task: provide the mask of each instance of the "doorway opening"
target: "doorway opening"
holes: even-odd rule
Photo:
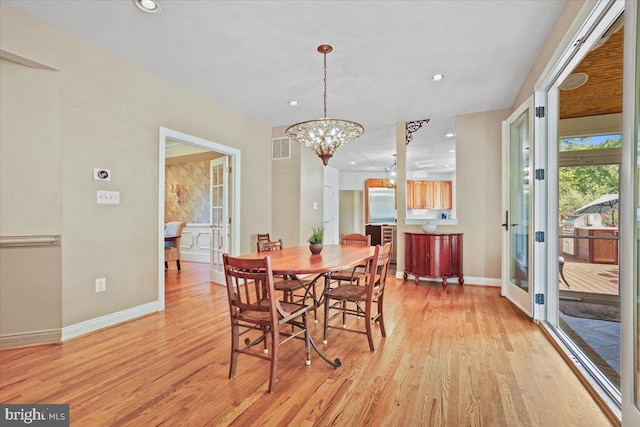
[[[620,133],[572,138],[562,138],[559,145],[558,162],[558,200],[560,228],[559,233],[559,256],[558,327],[569,336],[581,353],[619,390],[620,386],[620,302],[618,245],[620,232],[619,215],[619,187],[622,137]]]
[[[600,35],[593,34],[593,44],[563,72],[563,77],[557,80],[557,146],[551,156],[557,160],[557,166],[551,175],[557,175],[556,195],[550,215],[558,215],[549,222],[557,226],[557,240],[552,240],[558,250],[556,259],[550,256],[549,268],[558,281],[550,281],[550,296],[556,296],[549,306],[548,318],[572,353],[593,380],[615,401],[619,403],[621,394],[621,340],[619,268],[619,237],[621,233],[619,219],[620,180],[622,157],[622,104],[624,31],[622,11],[612,12],[604,21]]]
[[[161,127],[159,139],[159,179],[158,240],[159,308],[164,309],[165,298],[164,287],[164,231],[167,220],[175,220],[187,223],[181,247],[195,262],[209,262],[209,280],[214,283],[223,284],[221,255],[226,252],[236,256],[239,250],[240,210],[240,151],[236,149],[166,128]],[[170,155],[171,161],[167,160],[168,153],[177,151],[179,155]]]

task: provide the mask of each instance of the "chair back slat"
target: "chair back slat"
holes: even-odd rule
[[[391,257],[392,247],[392,243],[388,241],[382,248],[379,254],[377,264],[377,270],[376,274],[377,280],[375,285],[379,288],[380,291],[383,291],[386,284],[386,280],[390,261]]]
[[[233,258],[224,253],[223,258],[223,262],[226,279],[229,306],[232,317],[237,315],[243,311],[272,312],[272,317],[276,317],[275,313],[277,312],[274,298],[273,275],[271,265],[271,260],[269,256],[259,259],[247,259]]]
[[[281,250],[283,247],[282,241],[283,240],[279,239],[276,241],[258,241],[257,244],[257,251],[260,252],[266,252],[270,251]]]
[[[260,242],[267,242],[271,241],[270,237],[270,233],[266,233],[262,234],[258,233],[257,236],[257,241]]]
[[[373,258],[367,262],[365,269],[364,281],[364,285],[367,289],[367,298],[370,302],[371,297],[373,294],[373,289],[375,286],[377,276],[376,273],[378,270],[378,262],[380,257],[381,249],[380,245],[375,245],[375,252]]]
[[[340,239],[340,244],[348,246],[371,246],[371,235],[366,235],[355,233],[351,234],[341,234]]]

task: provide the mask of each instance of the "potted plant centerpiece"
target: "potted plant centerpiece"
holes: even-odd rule
[[[312,254],[318,254],[322,251],[323,245],[323,239],[325,228],[321,226],[322,227],[312,227],[312,234],[307,241],[310,243],[309,247]]]

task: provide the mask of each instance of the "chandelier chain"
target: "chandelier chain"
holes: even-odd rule
[[[323,65],[324,69],[323,80],[324,93],[323,98],[324,118],[320,119],[304,121],[290,126],[285,132],[287,136],[294,140],[304,144],[314,151],[322,160],[325,167],[338,148],[360,137],[364,131],[364,127],[358,123],[346,120],[327,118],[327,59],[326,55],[334,50],[329,44],[324,44],[317,47],[317,51],[323,55]]]
[[[327,53],[325,53],[327,52],[323,53],[324,61],[324,76],[323,80],[324,86],[324,118],[327,118]]]

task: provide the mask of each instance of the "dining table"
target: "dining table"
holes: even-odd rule
[[[263,258],[270,255],[273,275],[286,275],[297,277],[304,275],[316,276],[311,280],[300,280],[301,285],[305,288],[305,299],[310,298],[313,302],[313,308],[317,309],[322,305],[324,298],[324,293],[329,287],[332,273],[342,270],[350,269],[366,263],[374,257],[375,247],[371,246],[323,245],[322,251],[318,254],[312,254],[308,246],[284,247],[280,250],[264,252],[257,252],[240,256],[239,258],[250,259]],[[342,364],[341,359],[330,360],[318,347],[310,333],[310,339],[312,346],[318,355],[329,364],[337,368]],[[315,288],[317,281],[324,277],[323,291],[318,294],[311,291]]]

